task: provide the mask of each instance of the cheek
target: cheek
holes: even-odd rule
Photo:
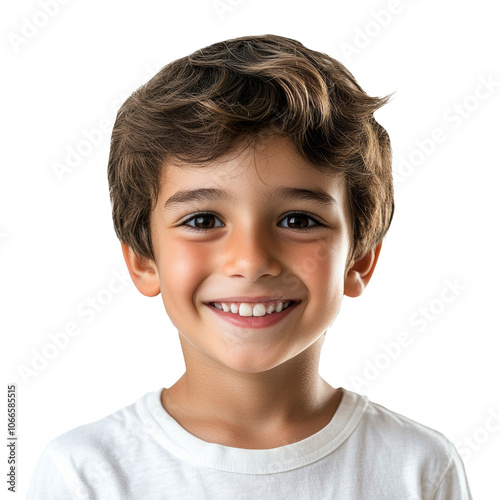
[[[160,259],[161,291],[164,303],[168,313],[187,307],[191,305],[197,288],[206,276],[207,268],[207,252],[202,245],[185,244],[173,242],[165,247]]]
[[[346,257],[346,252],[342,245],[328,240],[321,240],[312,245],[305,246],[300,252],[296,252],[294,258],[296,268],[303,279],[305,283],[310,282],[327,287],[334,284],[336,287],[339,283],[339,279],[343,284],[343,279],[344,265]]]
[[[342,301],[344,286],[344,270],[347,253],[344,247],[323,241],[317,244],[309,247],[308,252],[300,256],[300,261],[297,268],[297,275],[302,282],[306,287],[310,296],[311,313],[315,315],[316,319],[330,322],[332,314],[336,315]]]

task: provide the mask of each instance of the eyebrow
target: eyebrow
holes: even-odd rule
[[[201,188],[199,189],[178,191],[167,200],[164,205],[164,209],[167,210],[177,205],[193,202],[214,201],[223,201],[227,203],[235,203],[237,199],[224,190],[213,188]],[[289,187],[278,187],[271,190],[269,194],[271,201],[275,202],[293,199],[312,201],[322,206],[330,208],[337,204],[337,200],[326,192],[320,189],[309,189]]]

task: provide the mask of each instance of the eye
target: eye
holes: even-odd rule
[[[190,218],[183,223],[182,226],[185,226],[187,229],[198,232],[203,232],[207,231],[216,227],[223,227],[223,223],[219,226],[214,226],[212,221],[219,218],[213,213],[209,212],[202,212],[204,213],[199,213]],[[192,221],[196,224],[204,226],[209,226],[207,227],[200,227],[194,226],[187,224]]]
[[[182,223],[181,226],[185,226],[189,230],[197,232],[205,232],[218,227],[224,227],[224,224],[216,225],[214,224],[214,220],[221,222],[217,215],[211,212],[201,212],[194,215]],[[289,220],[289,227],[281,226],[287,229],[293,229],[304,232],[313,230],[324,226],[311,215],[306,212],[293,212],[286,215],[280,222],[280,224],[287,219]],[[309,225],[309,221],[313,221],[313,225]],[[190,225],[191,221],[194,225]]]
[[[324,225],[319,223],[316,219],[306,212],[294,212],[286,215],[280,222],[289,219],[289,225],[293,226],[286,229],[296,229],[302,231],[309,231],[318,228]],[[309,220],[314,222],[314,225],[308,225]]]

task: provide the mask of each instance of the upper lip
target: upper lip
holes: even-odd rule
[[[209,300],[211,301],[206,302],[207,304],[215,302],[221,302],[228,303],[232,302],[255,303],[274,301],[279,300],[286,301],[288,300],[296,302],[300,301],[300,299],[295,299],[287,297],[277,296],[260,296],[254,297],[232,296],[234,297],[229,297],[217,299]]]

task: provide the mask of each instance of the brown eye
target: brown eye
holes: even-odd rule
[[[295,229],[305,231],[316,229],[322,226],[316,219],[306,213],[298,212],[289,214],[279,222],[282,222],[288,219],[288,225],[287,229]],[[309,221],[313,221],[313,225],[309,225]]]
[[[187,220],[182,224],[184,226],[188,229],[194,231],[202,232],[219,227],[223,227],[223,224],[216,226],[214,222],[219,219],[216,215],[211,213],[199,213]],[[194,225],[188,224],[192,222],[194,223]]]
[[[307,217],[300,215],[298,216],[290,216],[288,217],[289,221],[289,224],[294,228],[299,229],[303,229],[304,227],[308,227],[308,224]]]
[[[207,226],[209,227],[202,227],[205,228],[210,228],[214,226],[212,218],[214,217],[210,216],[200,216],[193,219],[195,224],[198,228],[200,226],[198,225]]]
[[[216,214],[210,213],[197,213],[181,225],[192,231],[199,232],[205,232],[220,227],[224,227],[224,224],[216,225],[217,221],[221,222]],[[280,221],[280,225],[284,220],[288,220],[289,227],[279,225],[288,229],[290,229],[305,232],[324,226],[308,213],[296,212],[287,215]],[[312,221],[312,226],[308,223]]]

